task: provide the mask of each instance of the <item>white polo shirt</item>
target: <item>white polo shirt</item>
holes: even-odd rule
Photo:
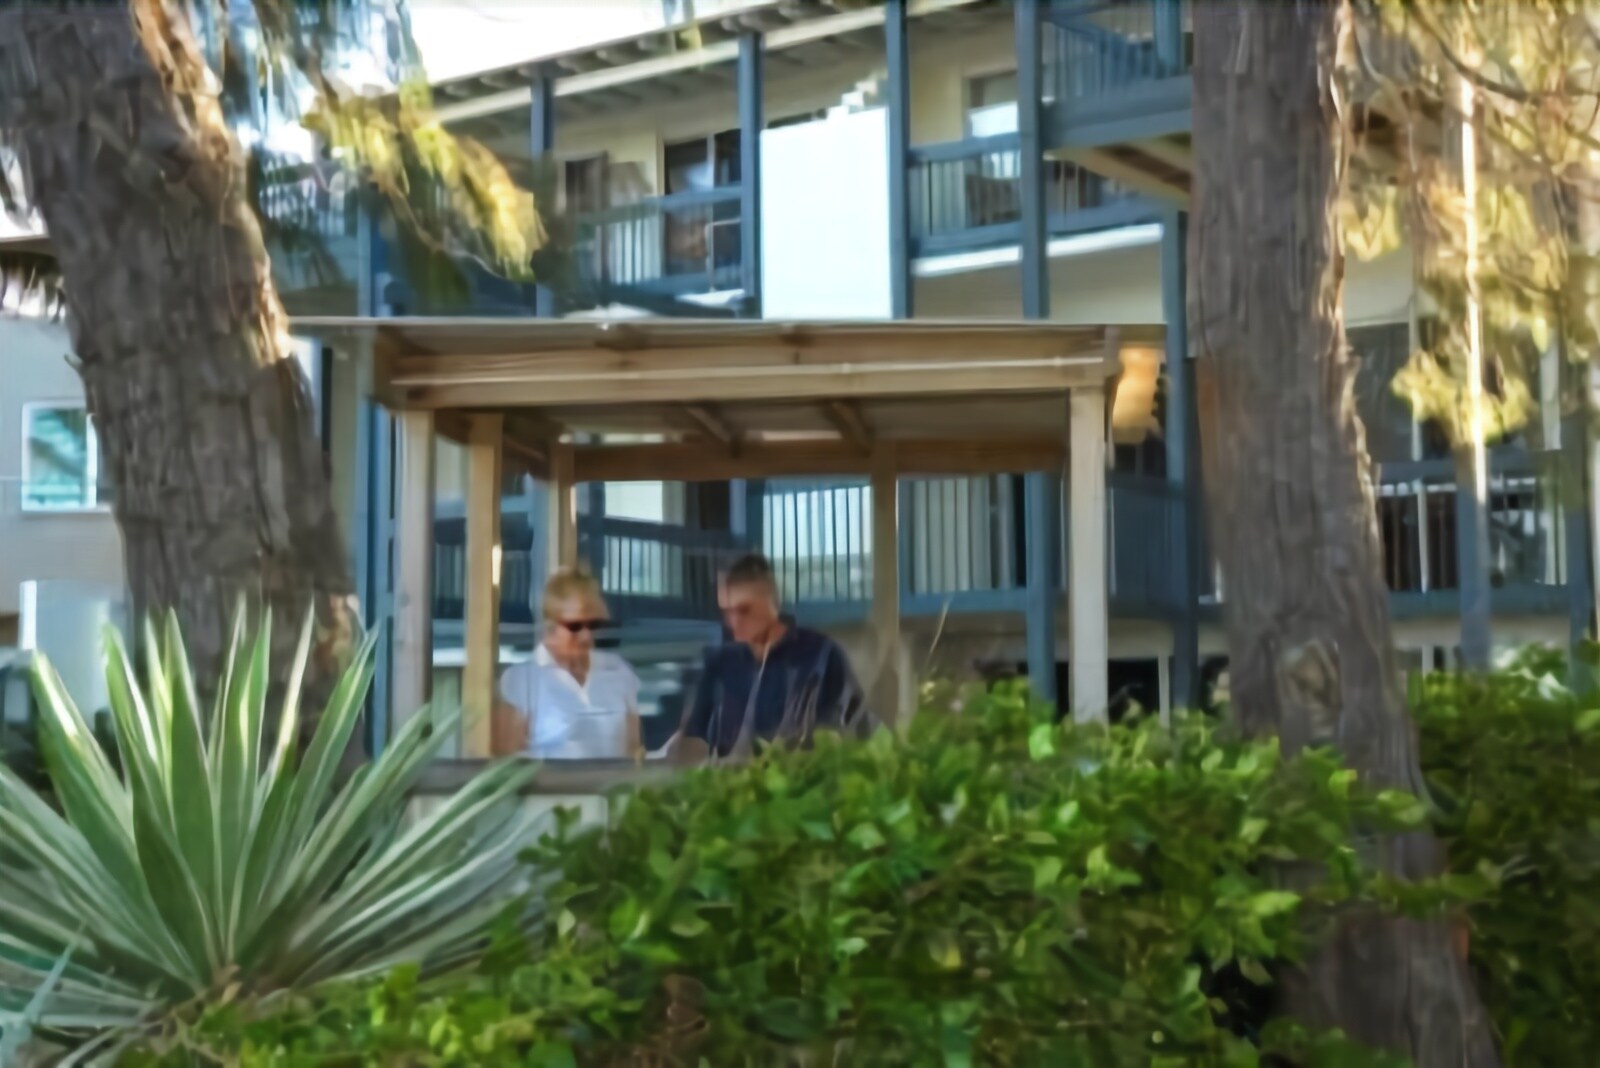
[[[637,711],[640,682],[630,665],[617,654],[594,649],[586,681],[582,683],[553,659],[542,643],[529,660],[510,667],[501,678],[501,697],[531,720],[528,753],[543,760],[614,759],[629,758],[627,716]]]

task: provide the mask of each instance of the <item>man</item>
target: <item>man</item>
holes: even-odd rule
[[[494,726],[494,749],[497,755],[525,753],[543,760],[617,759],[632,758],[640,748],[639,679],[623,657],[595,648],[596,632],[611,624],[598,582],[586,573],[562,569],[549,578],[542,597],[543,637],[532,658],[508,669],[502,678]]]
[[[682,729],[683,738],[703,742],[715,757],[750,754],[756,740],[806,742],[815,728],[862,730],[868,723],[861,707],[861,692],[843,650],[828,636],[789,624],[780,617],[777,584],[770,562],[756,554],[737,560],[719,579],[717,602],[733,642],[707,652],[698,688]]]

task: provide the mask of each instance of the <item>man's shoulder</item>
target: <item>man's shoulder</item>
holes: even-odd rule
[[[791,628],[791,639],[797,651],[809,653],[837,653],[843,656],[843,649],[835,639],[822,632],[799,626]]]

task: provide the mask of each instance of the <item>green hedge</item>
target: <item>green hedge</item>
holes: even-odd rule
[[[1470,956],[1481,993],[1501,1033],[1507,1068],[1600,1064],[1600,694],[1575,695],[1562,684],[1567,668],[1561,657],[1534,652],[1511,669],[1482,678],[1435,675],[1414,687],[1413,704],[1420,729],[1425,776],[1439,812],[1436,822],[1449,843],[1451,868],[1462,875],[1485,875],[1491,890],[1470,911]]]
[[[1349,845],[1354,831],[1414,825],[1424,813],[1411,797],[1367,797],[1329,754],[1281,760],[1274,744],[1223,740],[1204,719],[1188,720],[1170,733],[1150,724],[1107,730],[1054,727],[1016,693],[972,697],[956,712],[923,714],[905,741],[883,733],[865,745],[822,741],[813,753],[772,752],[746,768],[700,772],[632,797],[603,833],[566,833],[546,842],[529,861],[554,875],[548,928],[526,937],[508,931],[474,971],[420,988],[403,972],[372,988],[331,991],[247,1020],[242,1009],[217,1010],[180,1034],[181,1050],[143,1063],[185,1063],[213,1056],[255,1064],[605,1064],[762,1065],[790,1063],[944,1065],[1258,1065],[1261,1045],[1293,1044],[1293,1036],[1252,1033],[1250,999],[1270,989],[1272,968],[1300,953],[1335,903],[1377,893]],[[1296,1064],[1369,1066],[1383,1062],[1334,1038],[1297,1046]],[[1317,867],[1325,877],[1297,892],[1276,881],[1286,862]]]

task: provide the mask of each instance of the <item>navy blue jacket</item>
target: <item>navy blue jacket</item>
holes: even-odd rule
[[[747,711],[753,715],[752,739],[767,741],[779,738],[804,742],[814,726],[836,728],[861,724],[861,692],[842,647],[824,634],[790,625],[784,635],[767,650],[765,667],[749,646],[732,642],[706,651],[700,679],[684,728],[685,736],[704,740],[713,754],[725,756],[735,748]]]

